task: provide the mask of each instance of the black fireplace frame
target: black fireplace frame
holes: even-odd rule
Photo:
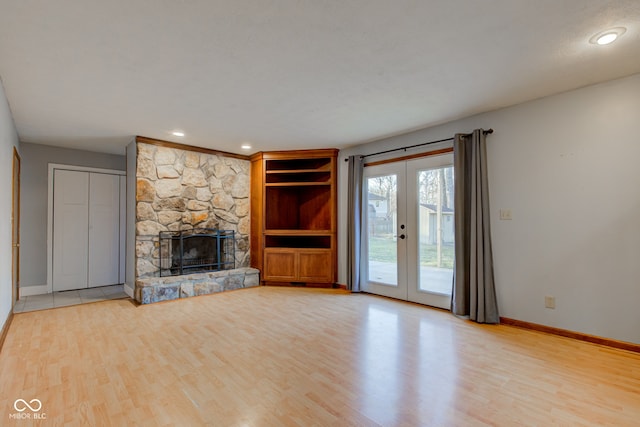
[[[164,231],[159,233],[159,243],[160,277],[181,275],[199,272],[227,270],[235,268],[235,232],[232,230],[222,230],[206,228],[193,228],[193,229],[177,231]],[[215,239],[216,249],[216,256],[204,262],[189,263],[185,258],[184,253],[185,242],[190,239],[208,237]],[[174,257],[174,248],[177,244],[179,257]]]

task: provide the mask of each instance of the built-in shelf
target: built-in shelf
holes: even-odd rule
[[[265,204],[265,229],[325,230],[331,228],[331,186],[320,187],[284,186],[273,187],[267,186]]]
[[[276,171],[281,172],[288,172],[293,171],[297,172],[304,171],[327,171],[331,172],[332,170],[331,158],[324,158],[313,158],[303,159],[305,158],[276,159],[266,160],[265,165],[265,172],[268,173]]]
[[[278,183],[265,183],[266,188],[267,187],[299,187],[320,186],[328,186],[332,184],[329,182],[280,182]]]
[[[252,229],[251,254],[252,266],[262,271],[261,277],[264,283],[304,282],[331,285],[336,281],[336,167],[337,149],[258,153],[252,157]]]
[[[278,236],[272,235],[270,236],[265,236],[265,248],[306,248],[331,249],[331,235],[323,236]]]
[[[305,230],[297,229],[266,229],[263,235],[286,236],[288,235],[293,236],[303,236],[326,235],[330,235],[334,233],[330,230],[326,229],[313,230],[303,229]]]
[[[273,174],[286,174],[313,173],[322,173],[331,172],[329,168],[328,168],[322,167],[324,168],[316,169],[302,169],[282,170],[278,169],[272,170],[267,170],[264,172],[268,175]]]

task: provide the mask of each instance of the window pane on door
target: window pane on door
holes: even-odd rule
[[[447,295],[451,294],[452,286],[454,251],[454,206],[453,167],[437,168],[418,172],[418,189],[419,255],[419,287],[421,291]]]
[[[372,177],[367,179],[367,194],[366,201],[368,208],[367,226],[368,258],[368,281],[394,286],[398,286],[397,245],[396,241],[397,213],[397,176],[392,174],[383,176]]]

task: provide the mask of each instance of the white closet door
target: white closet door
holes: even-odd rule
[[[60,170],[54,170],[53,241],[53,290],[57,291],[82,288],[87,287],[87,275],[88,231],[87,227],[88,215],[89,174],[87,172]]]
[[[89,272],[88,287],[93,287],[109,285],[120,283],[119,267],[120,263],[120,176],[97,173],[91,173],[89,180]]]

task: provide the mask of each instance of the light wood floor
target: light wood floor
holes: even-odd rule
[[[455,318],[446,312],[369,295],[353,295],[338,291],[311,289],[261,287],[171,302],[137,307],[125,299],[15,315],[0,358],[0,425],[227,426],[378,426],[502,426],[599,425],[632,426],[640,425],[640,355],[507,326],[483,326]],[[40,399],[46,421],[10,420],[15,399]]]

